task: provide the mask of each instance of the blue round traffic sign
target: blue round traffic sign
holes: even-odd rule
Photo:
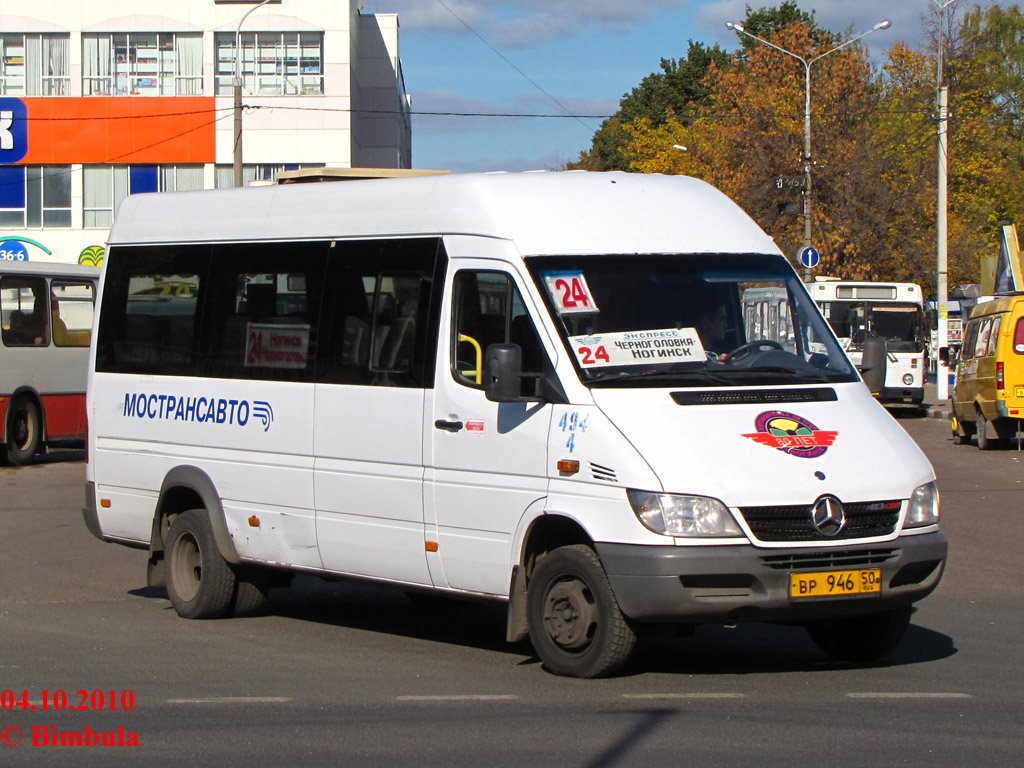
[[[820,258],[819,252],[813,247],[808,246],[802,248],[799,253],[799,256],[801,263],[804,267],[809,269],[814,268],[818,265]]]

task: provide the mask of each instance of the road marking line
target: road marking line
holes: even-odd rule
[[[966,699],[972,698],[972,694],[952,692],[850,692],[845,695],[850,698],[869,699]]]
[[[395,700],[403,702],[438,702],[461,701],[506,701],[517,700],[519,697],[515,695],[408,695],[404,696],[397,696]]]
[[[176,699],[168,699],[167,704],[234,704],[243,703],[247,704],[252,703],[280,703],[293,701],[291,698],[283,697],[210,697],[206,698]]]
[[[633,699],[723,699],[746,698],[745,694],[736,693],[696,692],[690,693],[661,693],[639,694],[622,694],[622,698]]]

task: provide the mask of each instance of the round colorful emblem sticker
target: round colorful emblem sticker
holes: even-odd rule
[[[838,435],[837,431],[820,430],[808,420],[798,415],[782,411],[770,411],[759,414],[755,420],[756,432],[742,435],[763,445],[780,450],[789,455],[804,458],[814,458],[823,455],[833,443]]]

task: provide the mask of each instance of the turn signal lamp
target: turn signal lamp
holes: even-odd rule
[[[559,473],[563,474],[572,475],[579,472],[579,461],[575,460],[561,459],[563,460],[558,460],[556,466]]]
[[[996,388],[1001,391],[1005,389],[1004,372],[1004,363],[999,360],[996,364]]]

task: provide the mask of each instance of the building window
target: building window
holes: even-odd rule
[[[67,95],[70,89],[69,62],[70,34],[0,34],[0,95],[50,96],[55,95]]]
[[[184,165],[178,166],[133,165],[129,166],[84,166],[83,171],[83,227],[88,228],[110,228],[117,206],[127,195],[145,192],[167,192],[203,189],[203,166]]]
[[[203,166],[199,165],[166,165],[160,167],[160,184],[159,191],[166,192],[203,190],[204,186]]]
[[[114,33],[110,34],[83,34],[83,95],[144,95],[149,96],[202,95],[202,34],[152,33]]]
[[[255,181],[273,182],[276,174],[286,171],[299,170],[305,168],[324,167],[324,164],[243,164],[243,187]],[[230,188],[234,186],[233,165],[217,165],[215,172],[215,189]]]
[[[0,226],[15,228],[67,228],[71,226],[71,168],[68,164],[47,166],[0,166]]]
[[[243,92],[248,95],[298,95],[323,93],[323,32],[261,32],[240,34],[241,54],[240,70]],[[235,33],[216,33],[216,95],[230,95],[233,88],[236,64]]]

